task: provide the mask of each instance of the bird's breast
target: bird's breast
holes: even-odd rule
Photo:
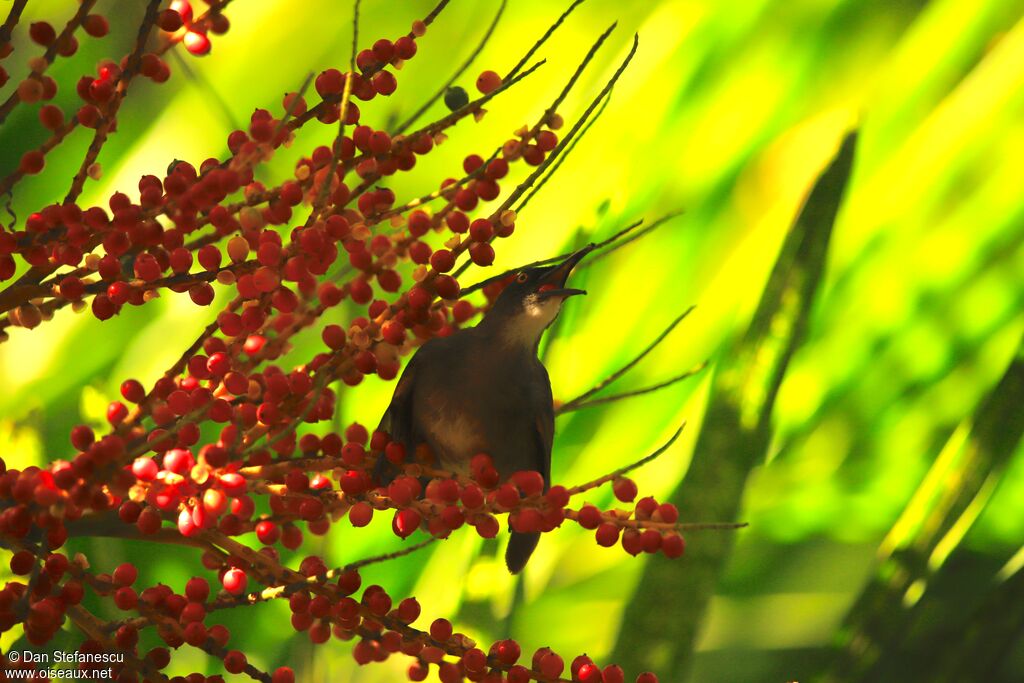
[[[463,475],[468,468],[468,461],[473,455],[489,450],[485,433],[479,421],[463,411],[438,410],[429,412],[422,421],[423,427],[434,447],[440,466]]]

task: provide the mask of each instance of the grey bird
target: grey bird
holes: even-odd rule
[[[554,412],[550,379],[537,354],[542,334],[555,321],[566,298],[587,292],[565,287],[569,274],[585,255],[595,248],[592,243],[554,266],[527,268],[515,274],[477,326],[427,341],[408,362],[379,427],[404,446],[407,454],[415,454],[417,445],[427,444],[439,467],[461,474],[467,473],[470,459],[478,453],[488,453],[503,481],[518,471],[537,471],[543,476],[545,492],[550,485],[551,454],[554,431]],[[505,558],[509,572],[521,572],[537,545],[541,534],[512,532]],[[386,480],[387,461],[380,457],[377,474],[380,480]]]

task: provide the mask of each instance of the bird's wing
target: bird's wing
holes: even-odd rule
[[[545,491],[550,485],[550,475],[551,455],[554,431],[554,416],[553,401],[549,378],[546,370],[538,360],[536,366],[537,376],[531,384],[534,395],[533,405],[538,408],[534,419],[535,433],[534,466],[543,476]],[[513,530],[505,553],[506,564],[511,574],[518,574],[522,570],[537,546],[540,538],[540,532],[519,533]]]
[[[408,458],[412,456],[415,446],[413,442],[413,426],[412,399],[417,377],[417,353],[408,362],[397,384],[390,403],[379,423],[378,430],[386,432],[392,441],[404,444]],[[387,483],[396,476],[395,468],[381,455],[377,461],[374,474],[379,483]]]
[[[550,382],[547,372],[543,365],[538,361],[542,381],[535,382],[539,395],[536,403],[539,407],[535,420],[537,443],[537,469],[543,476],[546,489],[550,484],[551,457],[554,432],[554,417],[553,400]]]

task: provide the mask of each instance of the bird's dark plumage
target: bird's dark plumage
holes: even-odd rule
[[[407,364],[379,427],[413,454],[419,444],[426,444],[437,459],[439,467],[459,473],[467,474],[470,458],[479,453],[488,453],[503,480],[518,471],[535,470],[542,474],[546,489],[550,484],[551,453],[554,431],[554,415],[550,379],[536,353],[542,333],[555,319],[565,298],[583,291],[562,288],[572,268],[592,247],[587,247],[557,266],[524,270],[513,277],[479,325],[425,343]],[[506,552],[506,563],[512,574],[521,571],[538,543],[540,533],[513,533]],[[385,480],[386,463],[382,458],[377,474]]]

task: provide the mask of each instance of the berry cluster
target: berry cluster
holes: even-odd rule
[[[124,652],[115,669],[115,681],[221,681],[239,673],[267,683],[290,683],[296,676],[287,666],[264,672],[254,667],[228,629],[214,621],[218,611],[287,599],[293,627],[317,643],[354,639],[353,656],[361,665],[399,654],[412,658],[408,678],[419,682],[435,671],[441,681],[625,681],[623,670],[578,657],[569,663],[545,647],[523,660],[519,643],[504,639],[484,650],[442,618],[419,630],[420,606],[413,597],[396,602],[382,586],[362,587],[358,567],[404,554],[469,525],[484,539],[498,536],[502,517],[516,531],[552,531],[568,520],[594,532],[599,545],[679,557],[684,548],[676,507],[642,497],[630,511],[569,503],[609,481],[619,501],[631,504],[639,494],[624,469],[580,486],[545,488],[539,472],[521,472],[502,482],[486,453],[473,458],[468,476],[433,469],[429,452],[408,453],[386,435],[353,423],[341,433],[324,429],[335,414],[336,393],[371,376],[395,380],[403,357],[429,338],[449,334],[487,310],[508,279],[492,277],[477,303],[463,297],[458,277],[468,268],[492,265],[497,240],[513,236],[524,192],[541,183],[611,89],[632,54],[568,131],[558,108],[608,34],[604,34],[542,117],[485,152],[471,154],[429,194],[401,202],[388,184],[393,175],[411,172],[461,122],[481,119],[490,101],[535,71],[526,64],[550,30],[507,75],[485,70],[476,79],[477,96],[444,97],[451,112],[416,129],[414,118],[392,133],[365,120],[361,107],[397,92],[397,71],[418,53],[419,42],[447,2],[395,39],[382,38],[353,54],[348,67],[326,69],[283,98],[278,108],[254,110],[247,127],[228,134],[224,158],[173,162],[164,173],[141,176],[137,193],[116,192],[98,207],[79,202],[85,184],[101,176],[99,158],[138,75],[158,85],[172,76],[164,54],[180,45],[195,57],[211,52],[210,36],[227,33],[226,0],[210,0],[200,14],[188,0],[148,0],[130,53],[101,61],[74,85],[82,104],[70,113],[51,103],[59,85],[45,73],[54,60],[75,55],[79,31],[99,39],[109,33],[108,19],[93,11],[96,0],[83,0],[60,33],[43,21],[26,30],[43,52],[28,59],[29,73],[0,108],[0,126],[17,106],[36,107],[48,140],[22,154],[19,165],[0,181],[4,194],[45,169],[47,154],[77,132],[91,139],[64,201],[40,208],[0,234],[0,341],[42,326],[66,307],[103,321],[162,295],[186,295],[198,307],[215,308],[208,325],[167,371],[149,386],[126,379],[101,431],[80,424],[69,433],[74,455],[43,468],[9,469],[0,459],[0,545],[10,550],[13,579],[0,590],[0,631],[21,626],[29,643],[43,646],[68,620],[84,635],[82,668],[97,666],[86,654]],[[206,575],[193,578],[178,592],[162,583],[143,587],[133,564],[93,570],[87,557],[60,552],[69,537],[105,534],[194,547]],[[376,512],[391,515],[393,533],[404,539],[423,529],[426,540],[405,550],[330,570],[321,557],[307,556],[295,570],[283,563],[278,549],[299,550],[307,533],[324,534],[339,520],[364,528]],[[275,184],[258,182],[254,171],[285,145],[297,144],[306,125],[336,129],[332,144],[306,149],[288,177]],[[188,645],[222,661],[224,675],[167,676],[173,651]],[[308,332],[323,342],[315,355],[289,368],[279,362],[295,336]],[[125,618],[106,622],[82,606],[87,591],[111,601]],[[16,2],[0,36],[0,59],[9,57],[23,2]],[[360,313],[345,325],[323,323],[324,313],[348,299]],[[398,474],[384,486],[373,474],[384,460]],[[141,634],[154,634],[163,644],[142,649]],[[517,169],[527,176],[517,184],[508,180]],[[657,681],[645,672],[638,683]]]

